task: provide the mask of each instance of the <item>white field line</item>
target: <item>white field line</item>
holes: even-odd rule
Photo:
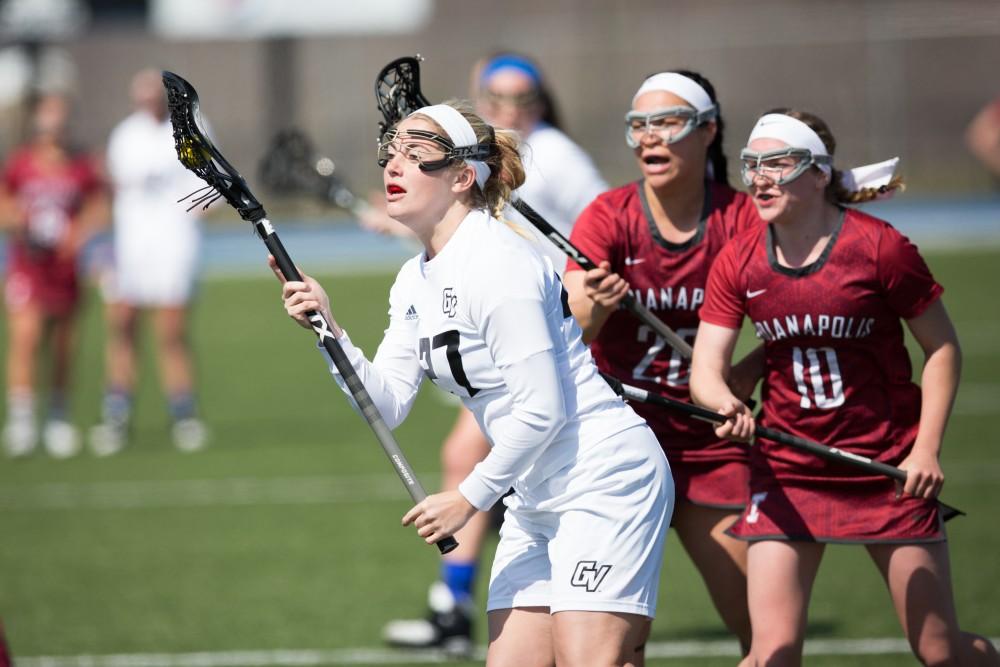
[[[374,648],[350,648],[330,650],[291,649],[264,651],[247,650],[216,652],[51,656],[23,656],[16,659],[17,667],[303,667],[335,665],[431,664],[451,662],[455,659],[438,652],[408,652]],[[813,656],[882,655],[910,654],[911,649],[903,638],[867,638],[863,639],[831,639],[806,641],[804,653]],[[648,658],[693,658],[726,656],[739,657],[737,642],[727,641],[673,641],[648,643],[646,652]],[[485,659],[485,647],[479,647],[471,659],[481,661]],[[993,644],[1000,646],[1000,638],[992,638]]]
[[[126,481],[83,483],[55,483],[7,485],[0,489],[0,510],[121,509],[170,508],[208,506],[334,504],[406,500],[408,496],[402,482],[394,474],[378,475],[294,477],[286,478],[236,478],[184,480]],[[436,488],[438,473],[418,475],[431,488]]]
[[[283,478],[234,478],[187,480],[125,481],[81,483],[8,484],[0,488],[0,512],[23,511],[166,509],[175,508],[295,505],[330,505],[381,502],[408,503],[408,495],[399,479],[393,474],[377,475],[293,477]],[[1000,482],[1000,460],[958,461],[946,464],[947,486]],[[437,489],[438,473],[420,473],[419,477],[428,490]]]

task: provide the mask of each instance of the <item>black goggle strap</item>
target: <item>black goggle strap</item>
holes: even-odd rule
[[[422,171],[428,172],[439,170],[448,166],[458,160],[486,161],[497,152],[495,141],[467,146],[455,147],[450,139],[436,133],[424,130],[414,129],[405,131],[406,135],[436,143],[445,150],[445,156],[441,159],[420,162],[419,167]],[[389,129],[384,133],[380,146],[378,164],[384,168],[388,162],[388,156],[384,154],[382,149],[399,137],[399,130]]]
[[[497,153],[495,144],[477,144],[469,146],[455,147],[442,159],[433,161],[421,162],[418,167],[423,171],[427,172],[441,169],[457,161],[481,161],[485,162],[491,157]]]

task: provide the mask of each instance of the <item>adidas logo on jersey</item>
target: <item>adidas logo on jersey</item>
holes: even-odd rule
[[[410,305],[404,316],[404,320],[414,320],[419,319],[419,316],[413,305]]]

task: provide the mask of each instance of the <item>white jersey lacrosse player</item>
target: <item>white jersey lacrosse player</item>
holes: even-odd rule
[[[104,285],[108,301],[120,301],[141,306],[175,306],[187,303],[191,296],[198,267],[200,243],[199,210],[187,212],[178,200],[203,186],[200,180],[177,161],[169,118],[158,119],[146,111],[138,111],[125,118],[113,131],[109,140],[107,159],[110,179],[114,189],[113,230],[114,273],[112,279]]]
[[[567,305],[565,293],[549,259],[540,255],[533,244],[483,210],[472,210],[437,256],[428,261],[423,253],[404,264],[390,292],[389,326],[372,363],[344,335],[339,341],[391,429],[406,417],[424,377],[463,400],[491,442],[492,450],[458,488],[476,509],[487,510],[513,487],[505,502],[507,509],[491,577],[488,610],[541,605],[551,611],[588,610],[654,615],[664,535],[673,509],[673,486],[667,462],[651,430],[602,380]],[[345,386],[331,362],[330,371]]]

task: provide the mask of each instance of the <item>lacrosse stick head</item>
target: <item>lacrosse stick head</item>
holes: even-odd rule
[[[313,145],[304,133],[295,129],[285,129],[275,135],[259,166],[260,181],[266,187],[275,191],[302,191],[319,193],[325,190],[324,180],[317,168]]]
[[[380,143],[386,131],[415,111],[423,107],[430,106],[430,102],[424,97],[420,89],[420,78],[419,63],[424,59],[418,55],[414,57],[402,57],[394,60],[381,69],[375,81],[375,95],[378,108],[384,118],[379,124],[379,137]]]
[[[332,159],[316,154],[312,143],[304,132],[296,129],[285,129],[276,134],[268,150],[261,160],[259,168],[259,179],[264,186],[276,192],[304,192],[325,202],[351,211],[362,205],[344,182],[335,172],[336,166]]]
[[[201,116],[198,95],[193,86],[183,78],[169,71],[164,71],[162,75],[178,158],[182,165],[194,173],[206,183],[206,188],[191,194],[194,207],[202,204],[206,207],[221,197],[234,207],[244,220],[256,222],[266,216],[262,205],[252,194],[243,177],[224,157],[209,139]],[[209,194],[200,194],[207,189]]]

